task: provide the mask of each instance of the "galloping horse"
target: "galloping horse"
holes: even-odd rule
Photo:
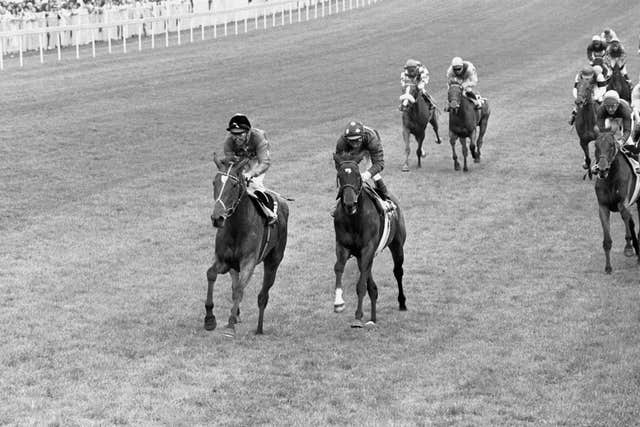
[[[580,145],[584,153],[584,160],[583,167],[590,179],[592,178],[591,163],[591,159],[589,153],[589,143],[595,139],[597,135],[594,129],[596,122],[596,106],[593,97],[593,88],[595,84],[591,79],[579,79],[577,85],[577,96],[575,100],[576,108],[575,127],[579,140]]]
[[[235,324],[239,322],[239,306],[243,296],[244,289],[248,283],[257,265],[262,262],[264,266],[264,272],[262,288],[258,296],[259,317],[256,334],[262,334],[264,311],[269,299],[269,290],[274,282],[277,270],[283,258],[287,239],[288,206],[283,199],[275,195],[278,205],[276,223],[268,225],[265,218],[261,216],[254,202],[247,192],[247,185],[242,173],[247,160],[234,163],[234,159],[224,159],[220,162],[214,154],[214,161],[218,169],[213,184],[213,192],[215,203],[211,218],[213,226],[217,228],[214,262],[207,272],[208,285],[206,303],[205,330],[212,330],[216,328],[216,319],[212,312],[214,305],[212,299],[213,288],[218,274],[230,273],[232,284],[232,297],[233,303],[230,317],[223,335],[235,337]]]
[[[461,84],[452,83],[449,87],[448,94],[449,128],[449,136],[452,149],[454,165],[454,170],[460,170],[460,166],[456,152],[455,145],[457,139],[460,140],[464,160],[463,171],[468,171],[467,162],[468,151],[465,139],[469,138],[470,143],[469,147],[473,158],[476,163],[480,162],[482,144],[484,135],[486,131],[490,112],[489,102],[485,100],[480,110],[475,109],[474,103],[467,97],[463,95]]]
[[[438,131],[438,123],[436,110],[431,109],[415,84],[407,85],[406,92],[400,96],[400,109],[402,112],[402,133],[405,146],[405,161],[401,171],[409,171],[410,139],[410,135],[413,135],[418,144],[416,152],[418,163],[418,167],[421,167],[421,158],[426,156],[426,152],[423,148],[423,142],[425,138],[427,124],[431,123],[436,136],[436,143],[440,145],[441,141]]]
[[[363,184],[358,165],[362,157],[355,157],[348,154],[334,154],[339,188],[338,196],[339,201],[334,217],[334,224],[336,243],[336,262],[334,268],[336,278],[335,285],[336,298],[333,309],[338,313],[344,309],[344,302],[342,298],[342,278],[346,262],[350,256],[356,257],[360,274],[357,284],[358,305],[355,314],[355,319],[351,326],[355,328],[361,328],[363,313],[362,309],[365,292],[368,292],[371,303],[371,320],[366,324],[376,324],[376,303],[378,294],[377,287],[372,274],[372,267],[374,256],[385,247],[389,247],[394,264],[393,273],[397,282],[399,309],[402,311],[406,310],[405,297],[402,286],[404,254],[403,246],[406,239],[406,231],[403,215],[396,199],[390,196],[396,207],[392,212],[379,212],[373,196]],[[384,228],[388,217],[390,228]]]
[[[630,257],[635,253],[640,265],[640,253],[638,238],[635,233],[633,217],[628,208],[635,203],[640,216],[640,206],[637,202],[637,195],[635,191],[637,178],[632,168],[620,150],[620,145],[616,142],[613,131],[606,131],[599,134],[595,141],[595,151],[596,163],[593,170],[597,173],[595,189],[599,207],[599,215],[603,231],[603,247],[605,254],[605,272],[609,274],[612,270],[610,259],[610,252],[612,245],[612,240],[610,232],[610,212],[620,212],[626,228],[625,236],[626,244],[624,250],[624,255]]]
[[[619,94],[620,98],[630,102],[631,96],[631,89],[629,85],[623,76],[619,65],[615,64],[612,68],[611,76],[609,79],[607,86],[607,90],[614,90]]]

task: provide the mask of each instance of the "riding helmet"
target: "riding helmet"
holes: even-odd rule
[[[408,75],[412,77],[416,75],[417,69],[420,65],[420,63],[416,60],[412,59],[408,59],[406,62],[405,67],[404,67],[407,72]]]
[[[581,75],[586,77],[593,76],[594,72],[594,68],[590,66],[585,66],[581,71]]]
[[[620,99],[619,94],[614,90],[610,90],[606,92],[604,96],[603,103],[609,105],[614,105],[618,103],[619,103]]]
[[[364,127],[362,123],[358,121],[351,121],[347,126],[345,130],[344,134],[347,140],[352,141],[357,141],[361,140],[364,134]]]
[[[228,127],[226,130],[233,133],[243,133],[249,131],[251,128],[251,124],[249,120],[245,114],[237,113],[230,119]]]

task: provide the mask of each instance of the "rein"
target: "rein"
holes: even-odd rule
[[[598,172],[598,174],[597,178],[600,179],[607,179],[605,178],[600,176],[600,171],[599,167],[600,159],[604,158],[607,160],[610,170],[617,155],[621,150],[621,149],[618,143],[614,141],[613,143],[614,147],[613,153],[610,158],[607,158],[605,154],[602,154],[599,156],[595,166],[596,172]]]

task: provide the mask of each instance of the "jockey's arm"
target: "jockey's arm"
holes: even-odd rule
[[[368,149],[370,158],[372,165],[368,170],[371,175],[374,176],[379,173],[384,169],[384,155],[382,145],[380,140],[376,136],[368,143]]]
[[[477,73],[475,67],[469,65],[469,69],[467,71],[467,75],[465,76],[465,80],[462,84],[463,89],[468,90],[476,86],[476,85],[478,81]]]
[[[424,66],[423,65],[420,69],[420,83],[418,84],[419,88],[423,90],[428,83],[430,78],[428,69]]]
[[[256,159],[257,161],[254,165],[248,172],[251,176],[258,176],[264,174],[269,168],[271,164],[269,149],[269,144],[265,136],[264,138],[259,141],[256,148]]]
[[[629,138],[630,137],[632,128],[631,127],[631,114],[630,114],[623,116],[622,121],[623,132],[622,137],[622,142],[624,145]]]

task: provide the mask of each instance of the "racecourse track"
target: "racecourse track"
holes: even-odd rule
[[[640,419],[639,266],[622,254],[624,231],[620,217],[613,217],[613,273],[606,276],[593,182],[582,179],[582,157],[575,132],[567,125],[574,74],[584,65],[590,37],[608,25],[616,30],[629,54],[628,67],[635,84],[640,67],[637,49],[639,5],[636,1],[480,1],[382,0],[370,6],[313,21],[177,46],[109,54],[102,48],[95,59],[65,54],[61,62],[27,57],[24,69],[8,58],[0,82],[4,129],[0,138],[0,334],[0,424],[28,425],[634,425]],[[289,244],[265,313],[265,336],[254,336],[259,270],[245,292],[238,334],[233,341],[203,329],[206,271],[212,259],[214,235],[210,222],[213,151],[220,151],[229,116],[244,111],[271,139],[273,164],[265,183],[295,201],[290,204]],[[345,278],[347,307],[343,314],[332,313],[334,238],[330,211],[336,195],[332,149],[344,124],[355,117],[381,131],[386,155],[385,181],[404,207],[408,231],[404,269],[408,312],[398,312],[390,255],[385,251],[373,263],[380,294],[377,327],[365,330],[349,329],[355,308],[355,269],[351,261]],[[424,61],[431,72],[430,91],[442,108],[445,95],[445,71],[452,56],[461,56],[478,66],[480,91],[493,105],[481,163],[471,164],[469,173],[454,172],[449,144],[435,145],[428,129],[424,168],[402,173],[403,147],[397,103],[401,67],[409,56]],[[216,283],[214,312],[223,324],[230,308],[230,280],[225,276]],[[447,116],[439,117],[445,137]]]

